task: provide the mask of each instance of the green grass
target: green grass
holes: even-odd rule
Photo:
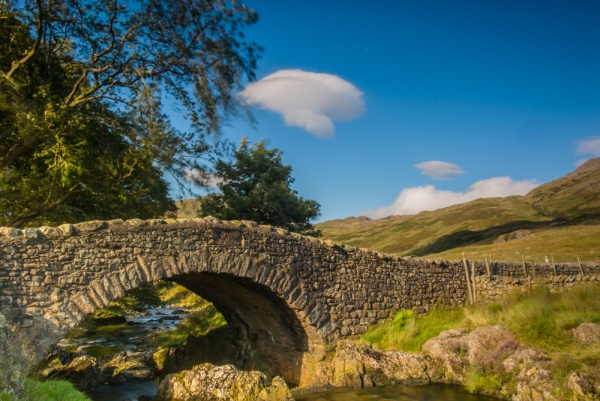
[[[521,254],[527,262],[544,263],[545,257],[554,257],[556,263],[576,263],[579,256],[582,263],[596,262],[600,256],[600,225],[576,225],[578,226],[557,227],[531,230],[528,237],[497,244],[479,244],[460,247],[443,252],[427,255],[427,258],[437,258],[453,260],[461,260],[463,251],[468,260],[483,260],[484,256],[500,261],[510,261],[521,262]]]
[[[408,351],[420,351],[423,343],[430,338],[437,336],[441,332],[452,328],[460,322],[463,316],[461,310],[457,309],[451,309],[435,308],[426,315],[416,315],[411,311],[406,310],[398,312],[396,316],[390,322],[377,326],[371,327],[368,332],[361,337],[361,340],[370,342],[384,349],[400,349]]]
[[[165,303],[185,308],[191,310],[202,309],[210,303],[206,300],[182,286],[174,284],[169,285],[164,285],[160,291],[160,299]]]
[[[498,324],[506,326],[515,336],[518,342],[523,345],[543,350],[549,354],[556,383],[563,383],[569,373],[575,371],[585,374],[597,375],[600,370],[600,344],[596,343],[583,346],[575,341],[571,330],[583,322],[600,323],[600,286],[594,284],[578,285],[566,293],[556,294],[540,289],[524,295],[515,295],[502,302],[464,307],[445,308],[440,306],[423,315],[417,315],[409,311],[400,311],[393,320],[370,328],[360,339],[384,349],[397,349],[409,351],[420,351],[424,342],[445,330],[465,328],[471,331],[477,327]],[[475,367],[469,373],[465,385],[473,391],[493,394],[500,386],[510,384],[510,378],[504,377],[503,372],[490,370],[486,367]]]
[[[227,324],[221,313],[219,313],[213,305],[209,304],[202,309],[189,313],[183,321],[174,329],[158,334],[153,341],[154,345],[160,348],[172,347],[180,345],[184,343],[189,335],[199,336],[208,333],[209,331]]]
[[[385,349],[390,348],[418,351],[426,340],[436,336],[444,330],[464,328],[471,330],[479,326],[502,324],[514,333],[518,341],[526,345],[550,352],[564,351],[567,347],[580,348],[573,340],[571,330],[583,322],[600,323],[600,285],[589,284],[577,286],[565,293],[553,294],[545,290],[537,290],[530,294],[512,296],[502,302],[455,308],[437,307],[426,314],[417,315],[409,311],[400,311],[393,320],[380,325],[371,327],[362,339]]]
[[[0,393],[0,401],[85,401],[92,401],[89,397],[77,390],[70,382],[61,380],[53,380],[40,382],[30,379],[26,379],[25,384],[25,397],[18,399],[6,393]]]

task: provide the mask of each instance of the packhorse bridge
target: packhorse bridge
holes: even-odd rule
[[[253,354],[266,363],[269,371],[297,384],[310,384],[310,375],[302,366],[323,357],[325,345],[339,339],[363,333],[369,325],[385,320],[401,309],[427,310],[436,304],[463,304],[467,298],[467,284],[463,262],[409,259],[332,243],[245,221],[220,221],[211,217],[202,219],[93,221],[72,225],[23,229],[0,228],[0,387],[15,388],[29,370],[42,359],[48,351],[88,314],[103,307],[129,290],[157,280],[170,280],[182,285],[212,302],[235,331],[239,344],[247,344]],[[507,275],[518,276],[521,266],[511,266]],[[476,274],[483,274],[486,268],[478,265]]]

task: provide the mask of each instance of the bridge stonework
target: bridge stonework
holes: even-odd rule
[[[369,325],[383,321],[402,309],[427,310],[439,303],[454,305],[463,304],[468,296],[463,262],[433,261],[405,258],[332,243],[245,221],[228,222],[206,217],[202,219],[103,221],[93,221],[72,225],[23,229],[0,228],[0,359],[0,387],[15,388],[24,374],[42,359],[48,350],[89,314],[136,287],[161,279],[177,282],[212,302],[236,331],[241,343],[252,343],[252,349],[265,360],[271,373],[280,375],[294,384],[309,384],[312,378],[303,366],[323,357],[326,343],[363,333]]]

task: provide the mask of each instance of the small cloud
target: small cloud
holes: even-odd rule
[[[600,156],[600,137],[594,137],[592,138],[584,139],[577,141],[577,155],[587,155],[589,154],[595,156]]]
[[[211,173],[196,169],[187,169],[184,175],[187,180],[194,183],[205,187],[211,189],[218,189],[219,185],[223,183],[223,179]]]
[[[238,95],[248,104],[253,104],[280,114],[288,126],[297,126],[318,137],[332,138],[335,132],[334,121],[348,121],[359,117],[365,112],[365,105],[362,99],[363,93],[350,83],[334,75],[308,72],[300,70],[280,70],[256,82],[251,83]]]
[[[402,190],[392,205],[364,212],[361,214],[373,218],[381,218],[393,215],[408,215],[417,213],[428,210],[434,210],[453,205],[468,202],[479,198],[502,197],[514,195],[525,195],[539,184],[531,180],[515,181],[508,177],[495,177],[476,182],[469,187],[463,192],[457,192],[445,190],[440,190],[431,185],[413,187]]]
[[[591,155],[594,157],[600,156],[600,137],[594,137],[590,138],[584,139],[577,141],[577,148],[576,155]],[[575,164],[577,168],[590,159],[586,158],[578,160]]]
[[[451,163],[440,161],[433,160],[413,165],[417,168],[421,170],[421,174],[426,175],[436,180],[442,180],[452,178],[452,177],[464,174],[464,171],[458,165]]]

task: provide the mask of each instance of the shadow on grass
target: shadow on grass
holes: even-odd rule
[[[543,221],[539,222],[523,220],[510,222],[502,225],[490,227],[480,231],[462,230],[443,236],[413,252],[414,256],[424,256],[429,254],[438,253],[462,246],[477,244],[487,244],[491,243],[501,235],[524,229],[535,229],[545,227],[562,227],[580,225],[600,225],[600,214],[586,214],[570,220],[562,218],[557,218],[550,221]]]

